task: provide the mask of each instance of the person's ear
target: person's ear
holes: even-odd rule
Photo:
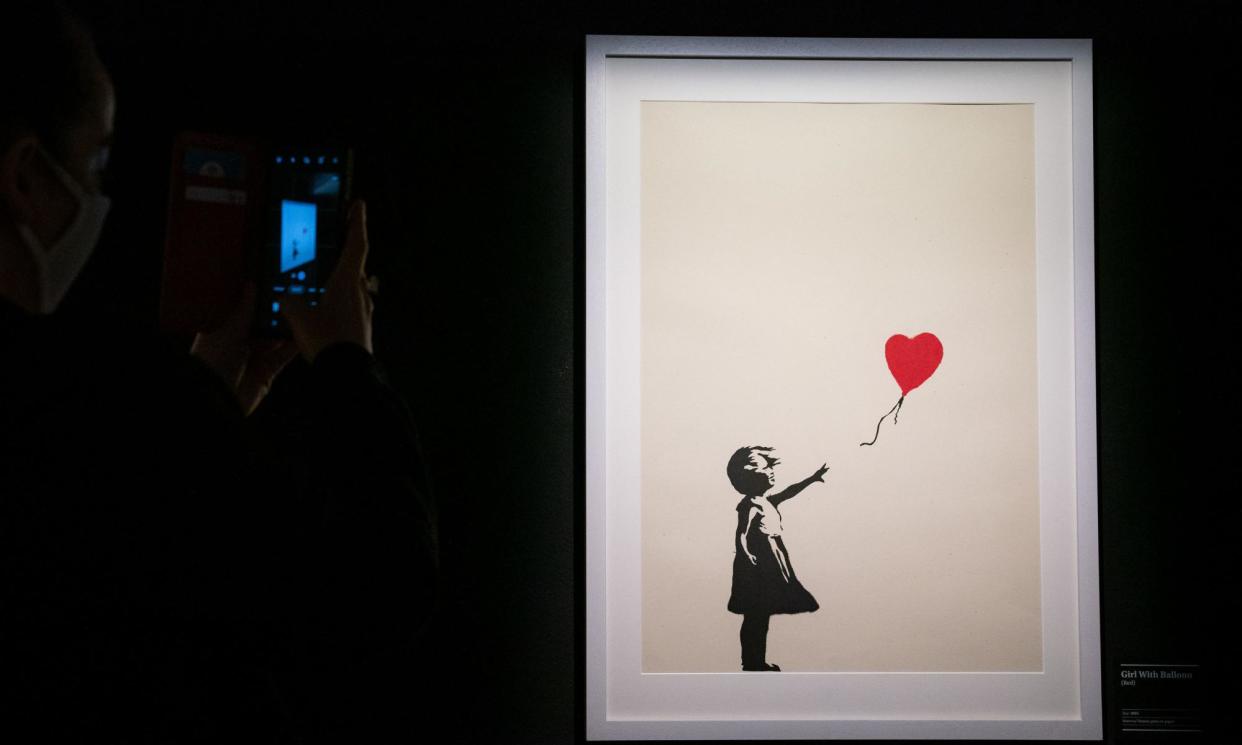
[[[34,183],[37,178],[35,171],[39,145],[38,138],[30,134],[15,139],[0,155],[0,202],[16,223],[29,224],[34,221],[38,210],[34,193]]]

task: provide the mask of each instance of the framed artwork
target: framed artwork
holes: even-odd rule
[[[1098,739],[1102,737],[1096,515],[1091,44],[1083,40],[724,39],[592,36],[586,40],[586,722],[588,739]]]

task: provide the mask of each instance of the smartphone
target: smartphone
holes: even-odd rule
[[[291,334],[280,311],[283,304],[294,298],[304,299],[311,306],[317,305],[329,276],[337,263],[345,235],[347,212],[351,197],[353,153],[348,147],[305,147],[282,146],[272,148],[268,155],[266,192],[261,243],[257,252],[259,285],[255,322],[257,335],[286,338]]]
[[[247,281],[254,281],[258,288],[252,332],[258,336],[287,338],[291,335],[280,309],[288,298],[298,296],[316,305],[342,248],[351,193],[353,169],[353,150],[344,146],[279,144],[252,137],[183,132],[174,140],[160,307],[160,328],[167,333],[190,335],[219,328],[236,304]]]

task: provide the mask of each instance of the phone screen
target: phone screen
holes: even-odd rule
[[[274,154],[270,165],[265,236],[262,254],[265,262],[263,290],[257,321],[264,334],[270,336],[289,336],[289,331],[279,310],[292,297],[304,298],[311,306],[316,305],[340,253],[345,223],[351,164],[350,151],[321,149],[304,151],[288,148]]]

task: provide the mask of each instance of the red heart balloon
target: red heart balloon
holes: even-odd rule
[[[891,373],[900,387],[903,396],[926,381],[938,367],[943,357],[943,348],[939,339],[932,333],[922,333],[912,338],[898,334],[890,337],[885,344],[885,356]]]

